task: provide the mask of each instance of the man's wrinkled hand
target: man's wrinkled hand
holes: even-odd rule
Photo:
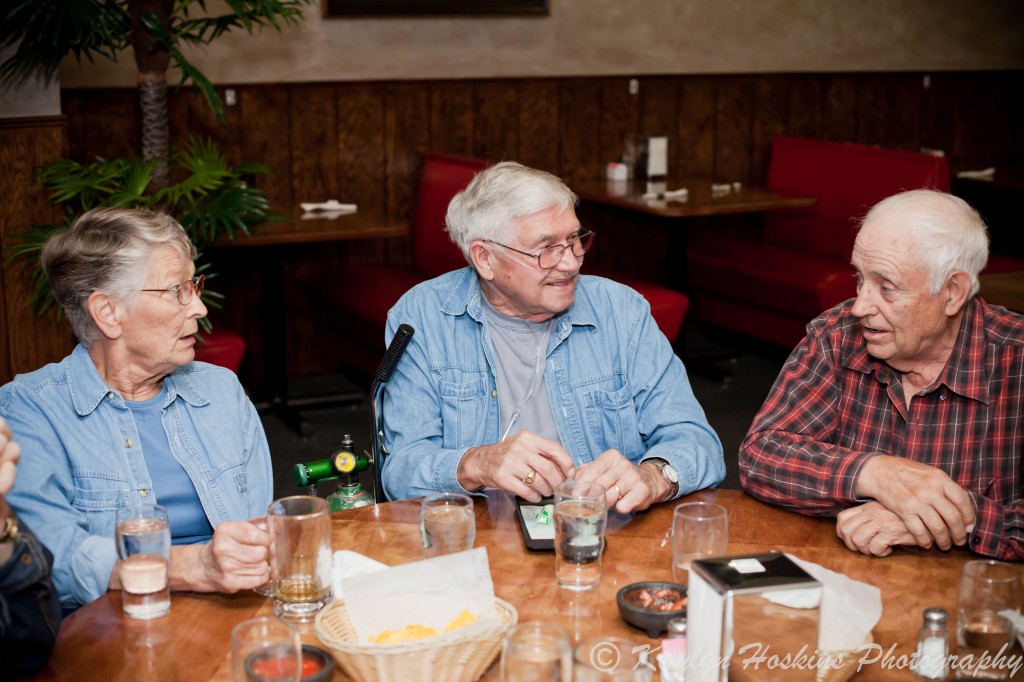
[[[962,546],[975,522],[975,515],[969,494],[941,470],[912,460],[886,455],[876,455],[865,464],[858,478],[856,491],[859,496],[873,499],[898,516],[915,540],[913,544],[928,548],[933,543],[945,550],[954,544]]]
[[[543,497],[552,495],[556,487],[572,474],[574,465],[571,457],[561,444],[524,430],[496,444],[470,448],[460,461],[457,474],[460,484],[467,490],[489,487],[507,491],[533,502],[537,502]]]
[[[877,502],[873,501],[854,507],[849,508],[837,515],[836,532],[849,549],[869,555],[882,557],[891,553],[894,547],[902,545],[917,545],[916,539],[906,527],[900,517]]]
[[[659,500],[659,493],[657,483],[661,476],[653,466],[637,466],[623,456],[618,450],[611,449],[601,454],[597,459],[580,465],[573,476],[577,480],[593,481],[606,488],[606,503],[610,509],[613,505],[620,514],[643,510]]]

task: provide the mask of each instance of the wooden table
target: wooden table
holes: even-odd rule
[[[268,600],[248,593],[233,596],[173,594],[170,615],[150,622],[133,621],[122,615],[120,592],[111,592],[65,619],[51,661],[38,680],[152,680],[229,681],[230,628],[243,620],[273,612]],[[614,594],[624,585],[641,580],[671,580],[671,504],[661,505],[631,518],[612,516],[600,587],[591,593],[573,594],[555,587],[552,554],[526,551],[514,515],[514,503],[504,494],[494,494],[476,501],[477,546],[487,547],[496,594],[518,608],[520,622],[543,619],[564,625],[574,640],[594,634],[624,636],[656,647],[658,642],[625,624],[618,615]],[[737,554],[779,549],[881,588],[884,604],[883,617],[874,630],[874,641],[891,657],[912,654],[924,607],[945,607],[955,622],[956,589],[961,566],[974,556],[965,550],[903,550],[885,558],[870,558],[847,550],[835,536],[833,520],[809,518],[763,504],[741,492],[724,490],[695,493],[687,499],[715,500],[730,511],[730,552]],[[419,558],[418,501],[401,501],[333,514],[333,548],[353,550],[392,565]],[[910,679],[908,671],[867,665],[858,680]],[[305,640],[316,643],[312,625],[302,627]],[[498,665],[493,665],[484,679],[498,680]]]
[[[661,185],[667,190],[688,189],[688,197],[684,200],[672,200],[646,199],[642,196],[650,190],[649,181],[640,179],[622,182],[601,180],[573,182],[572,188],[581,199],[636,212],[667,218],[690,218],[752,213],[779,210],[806,208],[816,205],[818,198],[807,196],[798,196],[779,193],[760,187],[744,185],[737,191],[716,194],[712,188],[715,182],[707,178],[695,176],[664,180]]]
[[[988,303],[1002,306],[1010,310],[1020,313],[1024,313],[1024,271],[1019,271],[980,276],[980,295]]]
[[[234,249],[256,249],[257,257],[255,265],[265,279],[265,304],[262,315],[263,336],[266,346],[263,354],[268,385],[265,390],[265,401],[258,404],[261,409],[269,410],[302,435],[310,435],[312,426],[288,405],[287,384],[287,326],[281,318],[266,311],[280,311],[284,316],[288,309],[285,296],[284,256],[278,247],[364,239],[399,237],[409,234],[409,225],[405,221],[390,219],[375,213],[361,211],[330,215],[321,213],[311,214],[312,218],[306,218],[299,207],[293,207],[286,212],[287,221],[264,223],[252,229],[250,235],[241,235],[234,239],[222,239],[217,242],[217,248]]]

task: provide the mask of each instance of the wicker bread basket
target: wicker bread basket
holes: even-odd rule
[[[356,682],[413,682],[419,680],[434,682],[471,682],[479,679],[491,664],[500,650],[504,633],[518,621],[518,613],[514,606],[495,597],[495,605],[499,618],[482,630],[478,627],[456,630],[423,640],[388,644],[359,643],[343,600],[335,601],[320,611],[315,622],[316,632],[321,641],[331,652],[340,667]]]

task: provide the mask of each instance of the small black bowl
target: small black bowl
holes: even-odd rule
[[[302,644],[302,659],[315,661],[317,665],[317,670],[301,678],[301,682],[327,682],[333,678],[334,661],[332,657],[325,649],[312,645]],[[264,682],[269,679],[259,672],[259,664],[265,660],[274,658],[280,654],[271,648],[250,654],[245,661],[246,678],[254,682]]]
[[[628,623],[646,631],[650,638],[655,638],[667,630],[667,624],[671,619],[686,616],[687,610],[685,606],[679,609],[668,611],[659,611],[643,607],[638,601],[626,597],[634,592],[638,593],[645,589],[653,593],[662,589],[669,589],[677,591],[681,597],[685,597],[687,590],[686,586],[669,582],[648,581],[630,584],[620,589],[616,598],[621,617]]]
[[[308,659],[316,661],[319,665],[319,670],[316,672],[301,678],[301,682],[328,682],[333,678],[334,662],[332,655],[327,651],[322,648],[312,645],[302,644],[302,655],[304,659]]]

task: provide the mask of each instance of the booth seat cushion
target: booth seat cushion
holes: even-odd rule
[[[246,345],[243,338],[233,332],[218,327],[209,332],[201,332],[202,340],[195,345],[195,359],[227,368],[236,373],[238,372],[244,356]]]
[[[754,306],[763,307],[802,317],[809,321],[834,304],[856,295],[854,271],[847,261],[798,252],[789,249],[737,239],[717,240],[715,250],[694,253],[689,261],[691,283],[703,290],[712,291],[721,296],[736,298]]]
[[[586,266],[581,270],[585,274],[599,276],[614,280],[635,290],[645,298],[650,306],[652,315],[662,333],[672,342],[676,340],[689,307],[689,299],[684,295],[676,291],[645,280],[638,279],[624,275]]]
[[[383,329],[386,323],[387,314],[402,295],[425,279],[417,273],[403,268],[389,267],[354,266],[346,269],[342,289],[345,295],[343,309],[345,314],[351,317],[352,322],[363,324],[370,324]]]

